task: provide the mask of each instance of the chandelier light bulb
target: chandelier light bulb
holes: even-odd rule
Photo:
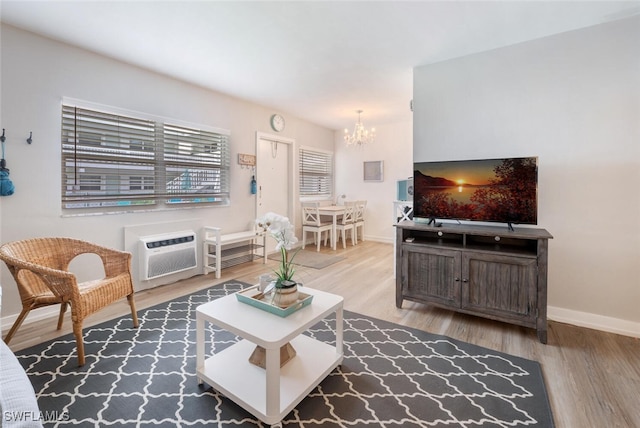
[[[348,129],[345,129],[344,139],[348,147],[349,146],[353,145],[360,146],[372,142],[375,138],[375,128],[371,128],[371,130],[367,130],[364,126],[361,121],[361,116],[362,110],[358,110],[358,120],[355,125],[353,133],[350,134]]]

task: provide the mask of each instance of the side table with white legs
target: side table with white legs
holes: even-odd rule
[[[234,293],[199,306],[196,311],[197,374],[199,385],[204,381],[267,424],[277,424],[327,376],[343,362],[343,297],[302,286],[300,291],[314,296],[311,304],[283,318],[237,300]],[[225,349],[205,359],[205,320],[238,336],[242,339]],[[301,334],[306,330],[335,312],[335,346]],[[257,344],[266,350],[266,370],[248,362],[250,357]],[[280,368],[280,348],[290,341],[297,355]]]
[[[345,214],[345,206],[328,205],[330,206],[319,206],[319,214],[323,216],[332,216],[331,245],[333,250],[337,250],[337,226],[338,218]]]

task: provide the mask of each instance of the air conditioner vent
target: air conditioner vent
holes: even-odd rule
[[[196,254],[196,236],[194,231],[183,231],[168,234],[148,236],[140,238],[140,278],[144,281],[180,272],[197,267]]]

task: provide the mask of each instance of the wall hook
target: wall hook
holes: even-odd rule
[[[2,131],[2,135],[0,137],[0,142],[4,143],[6,139],[5,134],[5,130],[3,127]]]
[[[26,141],[27,141],[28,144],[32,144],[33,140],[32,142],[32,131],[31,131],[29,136]]]

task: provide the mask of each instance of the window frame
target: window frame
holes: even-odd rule
[[[178,207],[211,206],[230,205],[230,131],[226,130],[72,99],[64,98],[61,104],[61,207],[64,214],[109,213],[127,211],[168,209]]]

